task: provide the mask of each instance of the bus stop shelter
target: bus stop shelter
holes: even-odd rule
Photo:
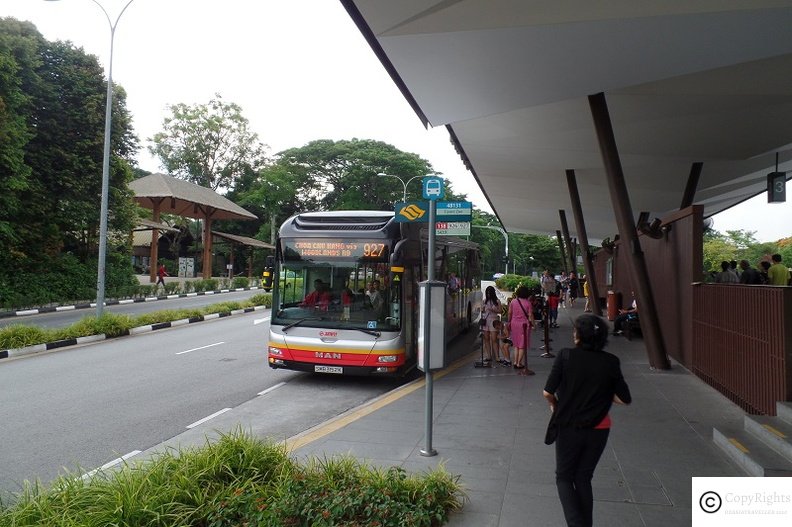
[[[212,245],[211,226],[213,221],[226,219],[247,220],[256,219],[256,216],[210,189],[165,174],[157,173],[132,181],[128,186],[134,193],[134,199],[140,205],[153,211],[153,222],[159,222],[160,214],[166,213],[203,220],[203,257],[202,276],[210,279],[212,270]],[[156,264],[158,257],[158,245],[159,229],[152,228],[150,279],[153,283],[156,279]]]
[[[742,342],[734,354],[743,355],[755,347],[752,340],[731,338],[735,328],[724,313],[705,312],[700,306],[733,307],[737,290],[697,289],[692,284],[701,281],[702,220],[778,185],[782,194],[792,162],[792,44],[792,1],[734,0],[723,2],[641,2],[619,0],[605,4],[582,1],[541,3],[498,0],[434,1],[340,0],[359,30],[425,126],[445,126],[462,160],[473,174],[506,231],[556,235],[577,236],[594,298],[604,297],[596,282],[619,283],[619,279],[602,278],[606,265],[596,265],[588,246],[604,241],[614,253],[611,269],[627,279],[641,308],[641,322],[650,366],[667,370],[672,356],[752,411],[770,406],[748,401],[752,387],[773,381],[772,398],[792,400],[792,351],[789,338],[777,338],[771,360],[764,351],[742,364],[771,365],[751,379],[729,370],[729,352],[709,354],[718,364],[696,365],[706,344]],[[778,291],[769,309],[760,290],[738,291],[751,305],[767,309],[745,333],[792,334],[785,307],[792,299],[787,291]],[[567,211],[574,217],[574,225],[566,225]]]

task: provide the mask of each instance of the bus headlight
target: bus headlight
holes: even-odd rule
[[[283,354],[282,350],[279,348],[270,346],[268,349],[269,353],[269,354],[273,355],[282,356]]]
[[[384,355],[378,357],[378,362],[387,363],[392,363],[397,362],[399,357],[396,355]]]

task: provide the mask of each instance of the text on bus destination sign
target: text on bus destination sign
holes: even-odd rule
[[[380,259],[387,254],[387,244],[376,241],[356,241],[322,240],[311,239],[309,240],[296,240],[291,244],[295,251],[302,257],[354,258],[365,258]]]

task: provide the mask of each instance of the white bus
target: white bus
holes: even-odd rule
[[[269,336],[268,359],[270,367],[322,373],[358,375],[402,375],[416,366],[417,353],[418,309],[418,283],[426,279],[428,243],[426,224],[396,223],[393,212],[375,211],[335,211],[297,214],[284,222],[279,231],[274,260],[273,305]],[[451,286],[446,288],[446,335],[447,341],[472,326],[481,314],[480,268],[478,245],[460,238],[436,236],[436,253],[432,259],[437,279],[448,279]]]

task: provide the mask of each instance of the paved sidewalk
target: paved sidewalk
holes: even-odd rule
[[[499,366],[483,370],[472,367],[478,353],[470,353],[434,378],[433,445],[439,454],[428,459],[418,453],[425,447],[424,428],[425,388],[422,381],[409,385],[287,441],[297,456],[347,454],[384,466],[396,465],[418,472],[443,464],[449,472],[461,475],[469,500],[461,512],[453,514],[449,527],[565,526],[555,486],[554,448],[542,444],[549,411],[541,393],[553,360],[539,358],[542,330],[534,331],[528,365],[538,373],[534,377],[518,376],[515,369]],[[677,364],[668,372],[650,372],[642,340],[611,336],[608,350],[620,357],[624,374],[633,394],[633,404],[612,409],[613,426],[608,446],[594,477],[595,525],[642,526],[685,526],[691,523],[691,476],[745,476],[712,442],[712,428],[741,423],[743,411]],[[552,331],[553,350],[571,343],[571,318],[582,313],[582,304],[572,309],[560,309],[559,328]],[[471,334],[455,346],[464,350],[476,350],[477,340]]]

